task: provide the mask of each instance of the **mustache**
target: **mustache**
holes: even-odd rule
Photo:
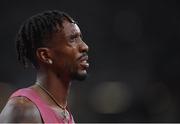
[[[88,54],[86,52],[82,53],[82,55],[77,59],[80,60],[85,57],[88,57]]]

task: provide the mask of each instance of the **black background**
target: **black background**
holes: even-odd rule
[[[76,122],[180,122],[180,90],[179,92],[180,84],[180,48],[179,44],[180,40],[180,6],[178,2],[174,0],[117,0],[71,0],[13,0],[0,1],[0,85],[0,104],[1,108],[3,107],[9,94],[16,89],[31,85],[35,79],[35,70],[31,69],[24,70],[22,66],[17,61],[14,38],[22,22],[29,17],[39,12],[46,10],[56,9],[67,12],[70,15],[77,21],[82,32],[85,42],[89,45],[90,49],[89,55],[90,61],[89,77],[86,81],[73,83],[70,98],[70,106]],[[101,92],[102,87],[110,88],[112,83],[120,87],[114,94],[121,93],[119,97],[113,99],[113,94],[111,90]],[[104,105],[110,108],[116,106],[117,101],[119,105],[119,111],[108,112],[104,110],[98,110],[97,108]],[[105,102],[98,98],[99,102],[95,99],[98,95],[101,98],[105,98]],[[110,96],[109,97],[101,97],[102,93]],[[5,89],[12,88],[11,92]],[[114,100],[116,103],[111,103],[110,100]],[[129,95],[123,95],[124,92]],[[123,110],[122,102],[125,108]]]

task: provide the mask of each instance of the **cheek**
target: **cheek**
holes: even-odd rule
[[[69,69],[67,70],[71,69],[70,70],[78,68],[78,54],[77,47],[69,46],[68,45],[63,47],[55,49],[54,48],[53,54],[53,58],[55,62],[55,66],[58,66],[59,69],[64,69],[62,70]]]
[[[67,68],[65,69],[70,68],[71,68],[77,65],[77,63],[78,63],[76,58],[77,58],[73,52],[74,51],[65,53],[57,54],[56,54],[55,58],[54,56],[55,62],[56,64],[62,68]]]

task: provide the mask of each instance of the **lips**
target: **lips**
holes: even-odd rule
[[[82,68],[83,69],[87,69],[89,67],[89,63],[86,61],[88,61],[88,57],[89,56],[85,55],[81,57],[80,58],[80,65]]]

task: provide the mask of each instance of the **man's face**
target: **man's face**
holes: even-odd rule
[[[82,80],[87,76],[87,69],[89,66],[88,61],[87,63],[88,58],[87,54],[88,50],[88,46],[84,43],[81,36],[81,32],[77,24],[71,23],[70,22],[65,20],[63,23],[63,29],[60,31],[54,34],[52,40],[50,50],[51,48],[52,54],[53,68],[60,77],[73,79]]]

